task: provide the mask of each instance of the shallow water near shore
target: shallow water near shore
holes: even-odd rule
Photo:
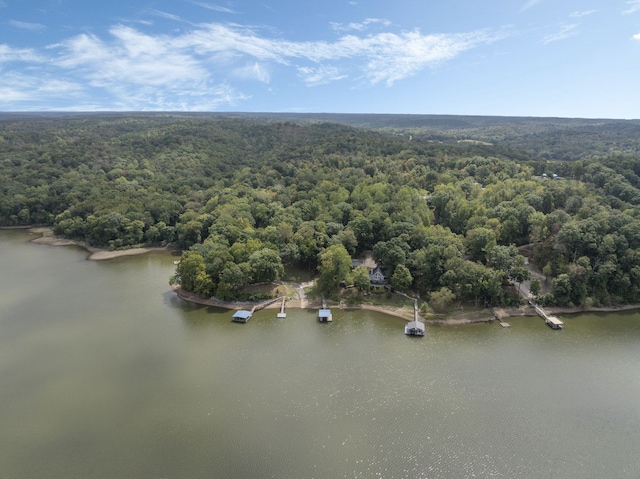
[[[276,310],[259,311],[247,324],[232,324],[230,312],[188,304],[177,298],[168,285],[174,258],[168,254],[151,254],[99,262],[88,261],[82,249],[31,244],[25,231],[0,231],[0,478],[187,478],[462,478],[469,477],[538,478],[640,478],[640,313],[564,315],[565,330],[553,331],[537,318],[509,318],[510,328],[503,329],[496,323],[428,327],[425,338],[405,337],[403,320],[372,312],[334,310],[334,323],[318,324],[313,311],[288,309],[286,319],[276,319]]]

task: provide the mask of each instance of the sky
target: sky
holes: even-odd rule
[[[0,111],[214,111],[441,114],[640,119],[640,0],[125,0],[0,0]]]

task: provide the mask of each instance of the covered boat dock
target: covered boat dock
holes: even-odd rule
[[[405,334],[413,336],[424,336],[425,332],[425,324],[419,320],[418,311],[417,300],[414,300],[414,321],[409,322],[405,326]]]
[[[239,310],[234,313],[232,317],[232,321],[236,322],[245,323],[249,320],[252,315],[252,311],[243,310]]]

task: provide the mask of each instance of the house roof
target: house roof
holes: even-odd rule
[[[233,318],[247,319],[251,316],[251,312],[246,310],[238,310],[233,314]]]
[[[371,272],[370,270],[370,275],[374,275],[379,274],[383,276],[385,276],[383,272],[379,266],[376,266]]]
[[[376,268],[369,272],[369,278],[371,283],[378,285],[385,285],[387,280],[386,277],[380,267],[376,267]]]

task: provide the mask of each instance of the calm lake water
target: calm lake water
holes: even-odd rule
[[[496,323],[448,327],[427,327],[426,338],[405,337],[402,320],[375,313],[334,311],[334,323],[318,324],[312,311],[289,310],[287,319],[275,319],[276,310],[258,312],[247,325],[230,323],[231,313],[183,303],[171,291],[167,282],[174,269],[172,256],[156,254],[100,262],[88,261],[82,249],[31,244],[25,231],[0,231],[0,478],[494,478],[640,478],[640,313],[564,316],[565,330],[553,331],[537,318],[510,319],[511,329],[501,329]]]

